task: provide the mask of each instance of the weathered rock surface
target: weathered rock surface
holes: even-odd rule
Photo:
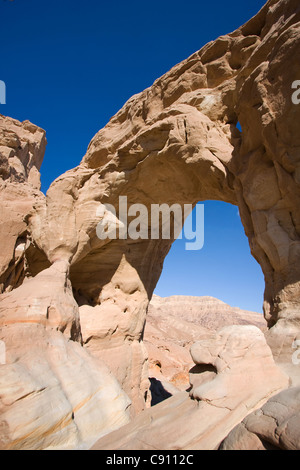
[[[150,212],[151,203],[192,204],[205,199],[216,199],[238,205],[252,253],[261,266],[266,280],[264,311],[270,329],[268,340],[278,360],[291,363],[292,345],[299,334],[299,295],[300,271],[299,158],[300,138],[297,126],[300,118],[300,107],[292,102],[292,84],[298,77],[298,64],[296,60],[300,45],[300,14],[298,0],[270,0],[256,16],[235,31],[212,42],[172,69],[143,92],[132,97],[124,106],[92,140],[80,165],[60,177],[51,185],[45,201],[39,205],[29,222],[29,229],[35,244],[50,262],[61,259],[71,262],[70,277],[76,296],[81,298],[81,304],[96,308],[110,302],[114,304],[114,312],[109,314],[118,323],[107,339],[93,334],[93,348],[104,351],[113,368],[117,358],[125,358],[118,379],[130,395],[137,411],[143,408],[146,381],[144,351],[142,341],[147,306],[163,267],[163,262],[173,240],[133,239],[99,240],[95,229],[105,215],[96,215],[100,204],[108,203],[119,209],[119,196],[126,196],[128,205],[143,203]],[[136,353],[131,356],[127,342],[134,344]],[[131,372],[140,382],[129,385]],[[118,283],[120,276],[125,281],[127,271],[131,282]],[[124,344],[120,347],[121,330]],[[242,132],[235,126],[241,124]],[[129,372],[124,377],[123,368]]]
[[[277,395],[273,397],[260,409],[246,417],[241,424],[234,428],[220,446],[221,450],[300,450],[300,387],[295,387],[281,392]]]
[[[191,399],[186,392],[180,392],[167,400],[141,413],[127,425],[102,438],[93,446],[93,450],[100,449],[109,449],[130,450],[134,449],[151,450],[165,449],[170,450],[177,449],[216,450],[225,436],[248,414],[259,407],[280,390],[288,386],[289,380],[274,363],[271,351],[267,345],[263,333],[255,326],[232,326],[221,329],[213,338],[196,342],[191,351],[195,366],[191,373],[192,388],[190,392]]]
[[[265,332],[266,324],[263,315],[233,307],[213,297],[174,296],[162,298],[154,294],[149,305],[144,336],[144,344],[147,351],[149,367],[149,377],[154,378],[151,389],[152,395],[156,385],[160,387],[162,398],[169,395],[164,393],[164,389],[171,394],[189,389],[189,372],[194,364],[190,354],[190,348],[197,339],[213,338],[216,331],[223,327],[233,325],[255,325]]]
[[[44,155],[46,144],[45,131],[26,120],[22,123],[16,120],[0,115],[0,240],[1,247],[0,258],[0,293],[10,290],[18,286],[23,282],[27,270],[32,276],[45,267],[49,266],[49,262],[44,254],[37,258],[38,249],[34,249],[27,236],[28,228],[25,220],[35,205],[45,198],[39,190],[40,186],[40,175],[39,171]]]
[[[199,326],[205,329],[216,331],[226,326],[237,325],[247,325],[251,324],[258,327],[265,332],[267,328],[267,324],[262,314],[234,307],[216,298],[208,296],[194,296],[176,295],[168,297],[161,297],[153,294],[148,310],[147,318],[153,319],[152,323],[160,318],[164,321],[165,316],[174,318],[174,322],[183,320]],[[190,328],[186,332],[194,341],[197,335],[192,332]],[[178,333],[178,340],[180,340],[180,336]],[[181,327],[178,325],[178,331]]]
[[[300,331],[300,211],[300,135],[298,131],[300,107],[292,102],[292,83],[299,78],[298,56],[300,44],[300,12],[298,0],[270,0],[256,16],[235,31],[212,42],[172,69],[146,90],[130,99],[124,106],[92,140],[80,165],[61,176],[52,184],[45,197],[39,191],[38,172],[45,144],[45,132],[31,124],[1,117],[0,139],[1,197],[0,228],[1,255],[0,264],[1,314],[2,318],[1,339],[7,343],[8,363],[0,366],[5,375],[2,409],[3,446],[44,448],[57,446],[59,438],[62,446],[75,446],[126,421],[128,401],[121,388],[130,396],[133,412],[140,412],[149,400],[147,362],[143,339],[147,308],[173,239],[100,239],[97,235],[97,223],[109,220],[111,213],[98,211],[106,202],[119,209],[119,196],[127,197],[128,206],[135,203],[145,204],[150,214],[151,204],[194,204],[207,198],[237,204],[252,253],[261,266],[266,280],[264,311],[269,329],[266,336],[275,358],[293,378],[299,377],[298,366],[292,362]],[[250,380],[247,394],[234,398],[233,408],[219,408],[208,403],[212,398],[197,388],[194,396],[203,397],[202,401],[192,400],[184,394],[171,398],[166,410],[165,433],[170,427],[181,433],[171,446],[214,448],[245,415],[276,391],[286,386],[285,376],[277,381],[268,354],[262,345],[264,361],[268,357],[265,374],[263,361],[253,354],[258,366],[252,372],[264,378],[256,393],[257,384]],[[49,287],[49,301],[44,299],[45,280],[50,274],[55,287],[55,272],[63,269],[64,283],[56,293]],[[112,393],[103,392],[99,400],[98,392],[109,380],[103,362],[113,371],[120,385],[113,378]],[[112,397],[121,397],[112,426],[109,421]],[[211,432],[207,433],[206,423],[196,432],[200,409],[204,409]],[[152,434],[154,447],[164,443],[160,436]],[[43,292],[36,291],[34,282],[43,283]],[[78,359],[84,371],[78,381]],[[172,403],[179,406],[172,418]],[[48,403],[56,409],[50,413]],[[268,375],[276,382],[271,386]],[[217,349],[219,337],[214,335]],[[65,404],[55,406],[59,399]],[[210,365],[209,376],[215,371]],[[240,121],[242,132],[236,127]],[[67,308],[59,306],[66,301]]]

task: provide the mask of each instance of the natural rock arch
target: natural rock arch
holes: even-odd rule
[[[96,234],[96,212],[100,202],[117,205],[119,195],[127,196],[129,204],[142,203],[149,207],[151,203],[193,204],[206,199],[214,199],[237,204],[253,255],[262,267],[266,283],[264,309],[270,330],[268,336],[275,355],[286,346],[289,351],[299,332],[300,238],[299,188],[300,178],[299,162],[300,136],[298,129],[300,107],[291,102],[292,84],[298,77],[299,64],[295,60],[300,44],[299,26],[300,16],[297,0],[270,0],[256,16],[236,31],[209,44],[175,67],[140,94],[133,96],[124,106],[92,140],[80,165],[61,176],[51,186],[45,198],[40,197],[27,221],[26,231],[31,242],[27,264],[28,273],[34,272],[38,259],[41,267],[63,260],[70,264],[69,275],[80,312],[80,322],[83,342],[93,355],[107,362],[138,410],[143,408],[148,385],[147,376],[147,360],[142,341],[148,303],[162,269],[163,260],[171,246],[172,240],[124,240],[100,241]],[[235,126],[241,122],[242,134]]]
[[[119,195],[127,196],[129,204],[137,202],[148,206],[152,203],[194,203],[207,199],[217,199],[238,205],[252,253],[262,267],[266,282],[264,307],[265,315],[272,332],[270,340],[278,333],[280,343],[288,333],[289,346],[297,331],[296,321],[299,317],[300,244],[299,187],[299,157],[300,139],[297,127],[300,110],[291,100],[291,84],[297,78],[298,66],[293,59],[299,49],[299,14],[297,2],[271,0],[254,18],[236,31],[209,44],[178,65],[143,92],[132,97],[125,105],[93,139],[81,164],[55,181],[48,192],[46,205],[31,218],[31,232],[36,243],[51,262],[63,258],[71,261],[70,276],[73,287],[82,297],[82,302],[98,305],[99,330],[103,319],[100,312],[111,304],[112,320],[116,327],[110,338],[110,355],[124,349],[124,341],[140,347],[147,305],[160,274],[163,260],[172,242],[164,240],[119,240],[103,243],[95,235],[96,209],[98,202],[116,204]],[[92,344],[100,341],[95,321],[90,332],[82,329],[90,347],[95,350],[103,348]],[[36,235],[36,225],[47,227],[44,238]],[[137,352],[137,362],[144,363],[143,354]],[[132,382],[132,377],[123,376],[121,383]],[[236,127],[238,120],[242,127],[242,134]],[[86,311],[81,320],[84,326]]]

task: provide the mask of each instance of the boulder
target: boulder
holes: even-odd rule
[[[300,430],[299,426],[300,416],[300,387],[293,387],[279,393],[271,398],[258,410],[252,413],[248,416],[237,426],[232,430],[220,446],[220,450],[300,450]]]

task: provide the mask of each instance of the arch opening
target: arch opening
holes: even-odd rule
[[[213,296],[234,307],[259,313],[263,313],[263,301],[265,284],[263,274],[260,266],[251,254],[248,240],[241,221],[238,207],[227,202],[207,200],[204,204],[205,215],[204,222],[204,245],[201,250],[190,251],[186,249],[186,241],[183,237],[174,241],[170,250],[164,261],[163,269],[153,294],[163,297],[174,295],[199,296]],[[195,209],[189,217],[193,219],[193,227],[195,231]]]
[[[233,325],[253,325],[265,332],[268,327],[263,315],[264,277],[260,266],[251,254],[248,239],[245,233],[237,206],[221,201],[208,200],[203,203],[204,207],[204,244],[201,250],[187,250],[183,227],[181,237],[174,241],[164,261],[162,272],[149,305],[144,336],[144,341],[149,359],[149,377],[155,396],[155,404],[180,391],[189,391],[195,377],[200,381],[211,380],[215,374],[214,368],[206,366],[199,376],[199,367],[195,366],[190,355],[190,348],[197,341],[208,338],[225,327]],[[195,208],[189,217],[195,232],[198,227]],[[160,367],[156,367],[159,361]]]

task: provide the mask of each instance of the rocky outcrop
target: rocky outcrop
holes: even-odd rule
[[[68,265],[63,262],[57,262],[34,278],[26,281],[18,288],[2,296],[0,307],[0,339],[5,343],[6,363],[0,366],[0,449],[13,450],[72,449],[89,448],[98,437],[107,433],[128,422],[128,409],[130,401],[108,369],[101,362],[94,360],[81,345],[81,338],[78,306],[73,298],[71,285],[68,279]]]
[[[92,437],[83,430],[92,429],[91,434],[109,431],[105,410],[111,410],[110,398],[104,393],[100,402],[98,393],[108,376],[106,372],[89,373],[105,364],[115,375],[121,387],[113,381],[111,397],[122,396],[113,427],[126,419],[127,399],[122,390],[132,399],[132,413],[140,412],[149,403],[147,361],[143,339],[148,305],[174,237],[134,239],[124,236],[112,240],[97,238],[97,224],[112,218],[112,212],[98,210],[108,203],[117,209],[117,226],[124,224],[118,212],[120,196],[126,197],[128,206],[137,203],[143,204],[150,214],[151,204],[194,204],[207,198],[237,204],[253,256],[261,265],[266,281],[264,311],[269,329],[266,335],[276,360],[283,363],[292,378],[300,374],[292,359],[299,340],[300,309],[299,305],[300,269],[299,159],[300,137],[298,130],[300,107],[292,101],[292,83],[298,79],[299,67],[296,59],[300,44],[300,13],[298,0],[270,0],[256,16],[235,31],[212,42],[175,67],[140,94],[133,96],[92,140],[80,165],[61,176],[52,184],[45,197],[39,192],[38,171],[45,144],[45,132],[31,124],[1,117],[0,148],[1,248],[0,273],[2,320],[1,339],[7,343],[8,361],[3,367],[10,371],[5,375],[2,429],[4,429],[3,446],[41,448],[56,446],[58,423],[71,423],[60,429],[61,445],[78,445],[77,429],[85,443]],[[264,344],[261,358],[254,356],[257,367],[253,372],[264,379],[256,394],[253,381],[249,381],[249,390],[230,406],[221,409],[209,403],[210,397],[197,390],[201,405],[182,395],[170,399],[182,401],[181,415],[170,424],[172,416],[166,411],[168,423],[187,435],[175,441],[184,448],[195,439],[202,446],[215,446],[249,411],[288,384],[282,378],[270,388],[267,375],[273,376],[270,353]],[[195,409],[211,412],[211,423],[219,423],[222,414],[224,423],[210,439],[204,422],[196,437],[186,428],[200,421]],[[49,289],[50,299],[44,300],[45,280],[51,273],[51,280],[62,270],[64,281],[57,293]],[[49,390],[51,395],[46,403],[56,403],[56,392],[65,405],[56,407],[56,416],[44,422],[47,412],[44,399]],[[79,382],[74,379],[78,374],[77,351],[84,371]],[[59,368],[66,364],[65,354],[72,359],[65,371]],[[24,425],[27,418],[27,403],[30,403],[29,427]],[[43,283],[42,298],[34,286]],[[208,435],[206,443],[201,440],[201,429]],[[262,374],[265,357],[270,368]],[[185,410],[188,424],[180,426]],[[263,342],[263,336],[255,333],[255,341]],[[52,337],[60,344],[52,349]],[[213,335],[218,349],[219,335]],[[68,305],[67,309],[59,306],[61,301]],[[239,341],[232,342],[239,352]],[[252,351],[251,341],[244,346]],[[249,359],[242,353],[241,362]],[[251,389],[255,398],[248,397]]]
[[[0,340],[1,346],[0,379],[0,449],[62,449],[89,448],[98,437],[128,422],[130,401],[112,374],[103,363],[92,358],[83,347],[78,305],[74,299],[69,274],[69,264],[62,260],[52,264],[34,242],[28,227],[28,220],[37,207],[45,203],[45,197],[40,191],[40,169],[46,145],[45,131],[27,121],[22,122],[0,115],[0,241],[1,245],[0,262]]]
[[[223,407],[233,410],[237,405],[247,408],[254,408],[260,402],[263,388],[267,387],[272,395],[276,389],[280,388],[280,384],[289,385],[288,378],[279,372],[279,369],[275,366],[271,351],[266,345],[263,333],[254,326],[230,326],[220,330],[211,338],[198,341],[191,348],[191,355],[196,366],[191,371],[190,380],[192,387],[190,394],[193,398],[202,401],[208,401],[212,406]],[[249,385],[253,381],[255,385]]]
[[[39,171],[43,160],[46,144],[45,131],[27,120],[22,123],[14,119],[0,115],[0,174],[3,181],[14,183],[28,183],[36,189],[40,189],[40,175]]]
[[[190,352],[190,348],[198,339],[213,338],[216,332],[223,327],[233,325],[254,325],[266,332],[266,323],[262,314],[246,311],[231,306],[213,297],[173,296],[163,298],[153,294],[148,310],[144,337],[144,344],[147,351],[149,367],[149,375],[152,383],[151,392],[156,394],[155,403],[160,398],[162,399],[179,391],[183,391],[189,389],[189,371],[194,365]]]
[[[281,392],[272,398],[260,409],[246,417],[241,424],[234,428],[224,441],[220,447],[221,450],[300,450],[300,430],[299,426],[300,414],[300,387],[295,387]]]
[[[279,390],[288,386],[289,380],[275,364],[270,349],[267,345],[263,333],[255,326],[232,326],[223,328],[213,338],[199,341],[192,347],[191,354],[196,365],[191,372],[191,399],[186,392],[182,392],[139,414],[131,423],[99,440],[91,449],[114,450],[157,450],[161,449],[172,450],[179,449],[210,450],[217,449],[222,441],[234,427],[238,423],[253,410],[257,409]]]
[[[216,298],[208,296],[195,296],[175,295],[167,297],[161,297],[157,295],[153,295],[148,308],[147,320],[150,319],[150,323],[161,320],[168,323],[173,317],[174,321],[172,326],[176,327],[176,321],[183,320],[209,330],[216,331],[226,326],[237,325],[253,325],[259,327],[262,331],[266,331],[267,325],[263,315],[256,312],[245,310],[229,305],[222,301]],[[197,334],[193,332],[193,327],[185,330],[195,341]],[[180,325],[178,325],[178,330],[180,330]],[[180,335],[178,335],[178,340],[180,339]]]

